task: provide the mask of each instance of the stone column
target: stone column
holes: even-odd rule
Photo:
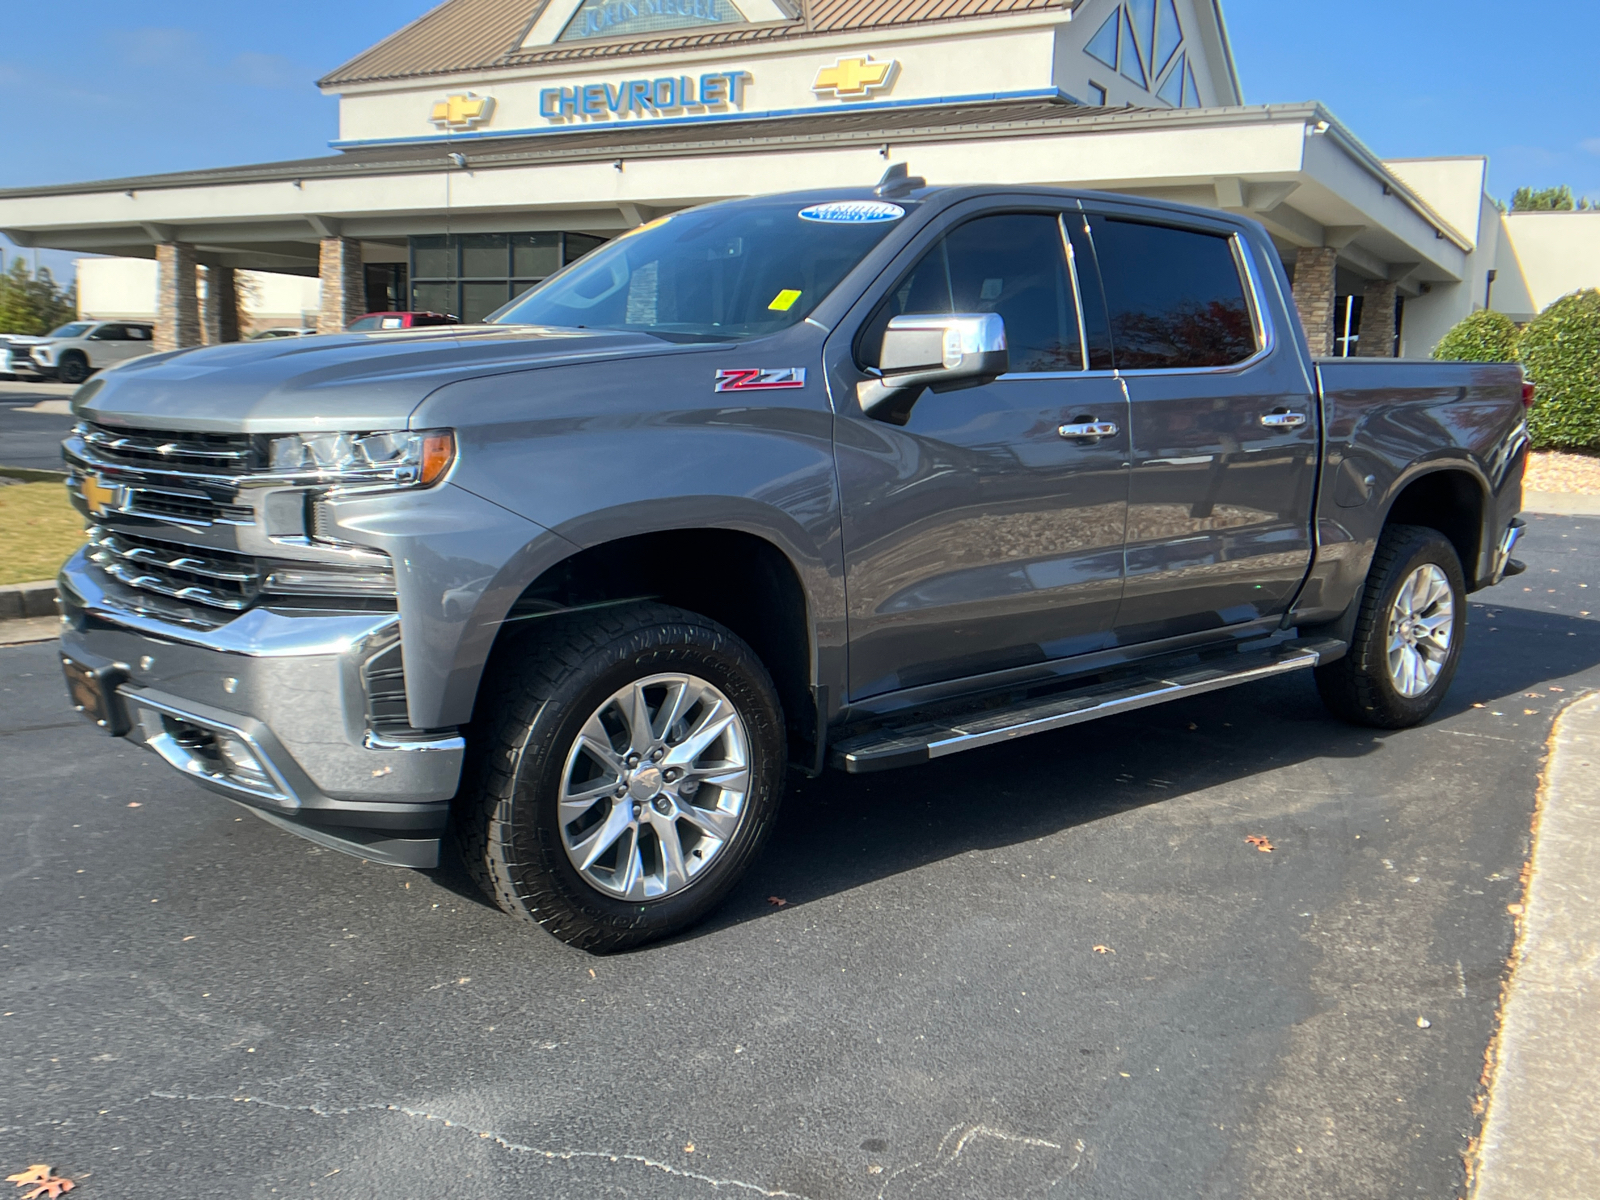
[[[341,332],[347,324],[367,312],[363,269],[359,240],[340,237],[327,237],[320,241],[321,308],[318,323],[318,332],[324,334]]]
[[[240,320],[236,274],[233,267],[210,266],[206,268],[205,322],[208,344],[240,341]]]
[[[203,344],[208,346],[220,343],[220,313],[217,301],[217,289],[216,268],[203,265],[199,268],[201,284],[201,290],[199,298],[202,338]]]
[[[183,243],[157,243],[156,250],[159,278],[158,313],[153,343],[157,351],[172,350],[200,345],[202,341],[197,282],[197,264],[193,247]]]
[[[1333,353],[1336,294],[1335,276],[1338,254],[1337,249],[1322,247],[1301,247],[1298,252],[1294,270],[1293,295],[1313,356],[1326,357]]]
[[[1361,357],[1393,358],[1395,352],[1397,284],[1386,280],[1376,280],[1366,283],[1356,356]]]

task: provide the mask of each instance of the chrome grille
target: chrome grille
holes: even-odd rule
[[[80,436],[99,462],[146,469],[163,468],[181,473],[198,472],[217,474],[243,475],[265,466],[265,458],[254,437],[248,434],[230,433],[173,432],[143,429],[134,431],[89,422],[83,424]]]
[[[90,558],[110,576],[128,586],[190,603],[239,612],[253,604],[261,589],[261,574],[256,559],[250,556],[184,545],[97,527],[90,528]]]

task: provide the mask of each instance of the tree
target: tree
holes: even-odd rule
[[[1537,189],[1525,187],[1517,189],[1513,197],[1511,208],[1513,212],[1577,211],[1594,211],[1597,207],[1596,203],[1586,198],[1575,201],[1570,188],[1566,185]]]
[[[1447,333],[1432,353],[1436,360],[1488,362],[1514,362],[1518,356],[1518,331],[1514,323],[1504,314],[1491,310],[1480,310],[1467,316]]]
[[[1537,386],[1535,405],[1528,416],[1534,448],[1600,449],[1600,290],[1591,289],[1572,293],[1552,303],[1523,330],[1518,349],[1527,375]]]
[[[40,336],[77,316],[76,284],[64,290],[56,284],[50,271],[42,267],[30,277],[24,258],[18,256],[0,277],[0,333]]]

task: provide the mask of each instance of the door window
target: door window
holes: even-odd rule
[[[1257,352],[1259,341],[1231,236],[1092,215],[1090,223],[1104,288],[1118,370],[1219,367],[1241,362]]]
[[[892,316],[997,312],[1004,320],[1012,373],[1078,371],[1084,368],[1084,350],[1059,219],[1050,214],[1012,213],[977,218],[954,229],[928,251],[866,322],[858,348],[859,362],[876,367],[884,331]]]
[[[131,341],[152,341],[152,331],[151,327],[139,325],[129,325],[124,327],[125,335]]]
[[[119,341],[126,340],[125,328],[120,325],[104,325],[91,335],[91,340],[112,341]]]

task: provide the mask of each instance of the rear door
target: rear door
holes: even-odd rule
[[[887,274],[886,289],[867,297],[841,328],[842,350],[830,341],[830,378],[844,383],[834,389],[850,638],[849,671],[851,699],[1045,662],[1108,645],[1122,588],[1122,549],[1127,483],[1127,402],[1110,368],[1108,338],[1097,285],[1086,296],[1077,285],[1062,207],[1033,202],[1025,208],[994,212],[994,204],[961,206],[911,245]],[[921,395],[903,428],[866,417],[855,402],[854,386],[875,363],[884,328],[894,315],[994,311],[1005,320],[1012,371],[988,386]],[[1097,422],[1110,431],[1102,437],[1074,437],[1062,429]]]
[[[1278,335],[1261,300],[1249,244],[1230,226],[1202,217],[1153,221],[1146,211],[1108,205],[1085,206],[1109,313],[1116,364],[1130,399],[1132,441],[1125,588],[1117,623],[1120,642],[1137,642],[1224,627],[1283,612],[1303,578],[1311,558],[1311,507],[1319,430],[1311,385],[1292,339]]]

